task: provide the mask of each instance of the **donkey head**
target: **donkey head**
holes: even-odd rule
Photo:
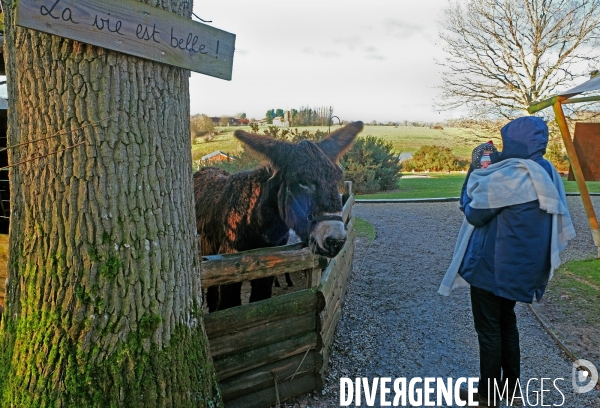
[[[340,251],[346,240],[345,226],[341,219],[342,204],[338,186],[344,174],[339,164],[339,159],[351,146],[358,133],[363,129],[363,122],[353,122],[334,132],[324,140],[316,142],[306,140],[295,144],[238,130],[233,134],[251,149],[263,155],[270,161],[273,172],[268,188],[276,190],[279,216],[305,243],[311,242],[315,244],[316,250],[319,254],[332,257]]]

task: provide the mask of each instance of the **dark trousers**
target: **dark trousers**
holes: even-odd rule
[[[501,394],[506,382],[508,386],[508,396],[505,392],[504,398],[512,398],[516,383],[520,376],[520,355],[519,336],[514,309],[516,302],[497,296],[490,292],[471,286],[471,301],[475,327],[478,337],[480,353],[480,380],[478,386],[479,394],[493,402],[494,380]],[[518,389],[515,396],[520,396]]]

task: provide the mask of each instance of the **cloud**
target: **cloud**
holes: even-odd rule
[[[423,27],[419,25],[413,24],[398,20],[394,19],[386,19],[383,23],[384,31],[389,35],[402,39],[408,38],[423,31]]]
[[[342,56],[342,54],[336,51],[326,50],[319,52],[319,55],[324,58],[338,58]]]
[[[362,43],[362,39],[358,36],[348,36],[350,37],[337,38],[333,39],[333,43],[336,44],[341,44],[339,45],[345,46],[352,51],[356,50]]]
[[[365,54],[365,58],[368,60],[384,60],[387,58],[382,54],[381,54],[377,48],[373,46],[367,46],[362,49]]]
[[[371,45],[365,45],[363,39],[358,36],[350,36],[348,37],[338,38],[331,40],[336,44],[346,47],[349,51],[362,53],[366,60],[384,60],[387,58],[383,55],[382,55],[376,47]]]
[[[312,56],[318,56],[324,58],[338,58],[342,56],[342,54],[341,53],[334,50],[316,50],[312,48],[311,48],[306,47],[301,50],[301,53]]]

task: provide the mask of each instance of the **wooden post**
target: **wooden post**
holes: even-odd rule
[[[352,194],[352,181],[345,181],[344,184],[344,192],[342,196],[342,201],[344,205],[348,199]]]
[[[320,267],[316,267],[318,268],[309,269],[305,270],[306,280],[306,288],[314,288],[319,286],[321,279],[321,275],[322,271]]]
[[[567,153],[581,197],[591,230],[594,243],[598,248],[598,257],[600,257],[600,231],[596,215],[592,204],[579,161],[567,124],[561,104],[562,101],[568,98],[559,96],[553,106],[557,123],[559,127]]]

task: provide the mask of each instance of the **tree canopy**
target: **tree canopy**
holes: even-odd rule
[[[600,50],[597,46],[600,23],[600,0],[468,0],[451,2],[445,13],[442,23],[443,30],[439,34],[445,53],[445,59],[437,62],[443,67],[442,77],[440,109],[466,108],[470,114],[477,114],[479,118],[510,119],[523,114],[531,103],[553,95],[575,84],[574,80],[588,75],[600,61]]]

